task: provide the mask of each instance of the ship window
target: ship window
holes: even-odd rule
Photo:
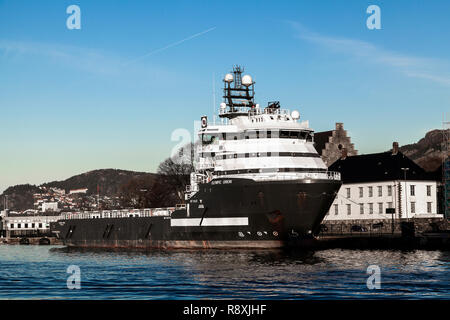
[[[249,158],[249,153],[245,153],[245,158]]]
[[[202,143],[205,145],[211,144],[218,140],[218,136],[216,135],[214,135],[202,134]]]
[[[300,132],[292,131],[290,135],[291,138],[295,139],[299,139],[299,136]]]
[[[311,134],[309,132],[307,135],[306,141],[307,139],[307,142],[312,142],[313,140],[313,138]]]
[[[267,138],[271,138],[271,132],[269,129],[267,132]]]
[[[280,138],[289,138],[289,131],[280,131]]]

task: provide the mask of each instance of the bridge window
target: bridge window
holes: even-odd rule
[[[217,141],[218,141],[218,137],[219,136],[215,135],[202,134],[202,144],[205,145],[211,144]]]

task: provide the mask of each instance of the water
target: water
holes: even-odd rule
[[[365,251],[336,249],[312,252],[252,251],[157,251],[148,253],[136,252],[94,251],[77,251],[47,246],[22,246],[0,245],[0,299],[194,299],[376,299],[380,298],[411,299],[450,299],[450,252],[436,251]],[[69,276],[66,272],[69,265],[79,265],[81,272],[81,290],[68,290],[66,281]],[[381,270],[381,289],[369,290],[366,283],[369,276],[366,272],[369,265],[378,265]]]

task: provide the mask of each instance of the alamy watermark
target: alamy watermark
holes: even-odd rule
[[[379,6],[375,5],[371,5],[367,8],[366,13],[371,14],[367,19],[366,21],[366,25],[369,30],[372,30],[377,29],[377,30],[381,29],[381,10]]]
[[[67,288],[70,290],[77,289],[77,290],[81,289],[81,271],[79,266],[75,265],[69,265],[67,269],[67,273],[71,275],[67,278]]]
[[[370,275],[367,280],[366,283],[368,289],[371,290],[377,289],[381,289],[381,270],[379,266],[377,265],[371,265],[367,267],[366,273]]]
[[[71,5],[67,7],[66,12],[66,13],[71,15],[66,19],[66,25],[69,30],[77,29],[81,29],[81,10],[79,6],[77,5]]]

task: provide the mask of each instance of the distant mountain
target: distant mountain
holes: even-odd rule
[[[97,184],[98,186],[100,195],[113,196],[118,194],[120,187],[128,182],[132,179],[137,178],[152,177],[157,175],[151,173],[112,169],[101,169],[91,171],[71,177],[63,181],[55,181],[43,184],[41,186],[50,187],[54,187],[66,190],[68,192],[73,189],[88,188],[87,194],[97,194]]]
[[[424,138],[421,139],[416,143],[405,145],[399,148],[402,153],[414,161],[423,168],[427,171],[431,172],[437,170],[442,163],[442,158],[445,152],[444,139],[444,130],[432,130],[427,133]]]
[[[39,186],[29,184],[12,186],[5,190],[0,197],[0,208],[3,209],[5,196],[8,195],[8,207],[15,210],[22,210],[32,208],[34,203],[33,194],[44,192],[38,187],[53,187],[63,189],[68,193],[70,190],[84,188],[88,188],[87,194],[97,194],[97,185],[101,196],[114,196],[118,195],[122,187],[131,181],[137,179],[151,179],[157,176],[151,173],[112,169],[101,169],[88,172],[74,176],[62,181],[55,181],[43,184]]]

